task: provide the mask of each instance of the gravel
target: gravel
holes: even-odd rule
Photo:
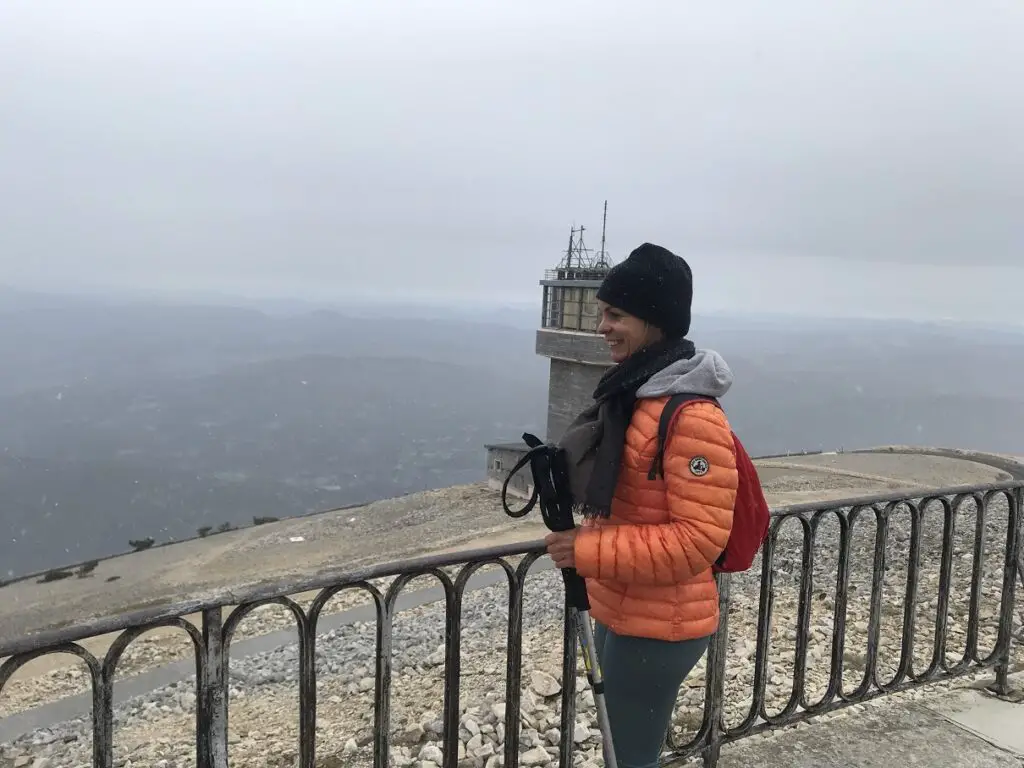
[[[441,763],[440,715],[443,699],[444,605],[433,604],[400,613],[394,622],[391,718],[393,764],[402,767],[433,768]],[[375,628],[372,623],[349,624],[317,637],[317,765],[321,768],[372,765]],[[463,604],[459,758],[464,768],[495,768],[502,763],[505,697],[504,686],[508,599],[505,585],[468,592]],[[298,647],[293,643],[261,655],[232,660],[230,672],[229,752],[233,766],[295,766],[298,749]],[[562,587],[558,573],[547,571],[528,577],[524,602],[523,675],[520,755],[523,766],[548,766],[556,763],[560,733]],[[182,768],[194,765],[195,689],[192,680],[171,685],[118,707],[115,713],[115,766]],[[769,714],[781,711],[792,694],[801,565],[801,527],[792,519],[780,528],[773,570],[774,598],[767,668],[766,708]],[[735,728],[747,715],[752,703],[759,598],[760,563],[732,579],[725,709],[726,724]],[[818,701],[828,686],[839,530],[835,516],[823,520],[815,543],[806,676],[808,702]],[[868,519],[857,525],[852,544],[843,683],[846,692],[857,687],[864,672],[874,552],[874,525]],[[885,576],[882,583],[879,677],[884,682],[893,676],[899,664],[910,531],[909,513],[897,511],[891,522]],[[0,745],[0,767],[32,768],[89,766],[92,733],[87,719],[24,735],[13,743]],[[914,605],[917,627],[913,645],[915,670],[925,669],[931,658],[939,587],[942,511],[932,508],[923,521],[920,583]],[[949,589],[949,647],[942,661],[953,664],[963,656],[968,620],[975,520],[972,505],[961,508],[952,556],[953,579]],[[995,501],[984,524],[987,545],[981,561],[979,652],[985,657],[995,645],[1007,514],[1005,503]],[[579,766],[601,765],[600,736],[595,724],[593,700],[580,664],[577,676],[577,713],[572,734]],[[705,669],[703,660],[681,689],[670,738],[681,744],[692,738],[702,719]],[[867,706],[888,706],[893,701],[930,695],[934,685],[828,715],[837,718]],[[263,630],[278,620],[266,609],[243,621]],[[430,586],[428,576],[408,587]],[[962,684],[978,675],[937,685]]]

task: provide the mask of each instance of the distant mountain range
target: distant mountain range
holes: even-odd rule
[[[482,318],[479,308],[424,311],[406,305],[388,316],[386,308],[268,312],[253,308],[48,296],[0,289],[0,508],[6,536],[0,539],[0,578],[126,551],[129,539],[179,539],[194,536],[198,528],[250,524],[254,517],[284,517],[483,478],[485,442],[517,439],[524,429],[543,430],[547,392],[547,361],[534,355],[533,311],[513,307]],[[933,444],[1024,453],[1024,333],[901,322],[710,316],[695,318],[693,339],[724,354],[738,378],[725,403],[734,427],[754,454],[900,443]]]

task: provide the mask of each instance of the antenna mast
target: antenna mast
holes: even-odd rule
[[[609,266],[609,261],[607,252],[605,247],[606,241],[607,206],[607,199],[604,203],[604,207],[602,225],[602,232],[600,249],[597,255],[595,266],[600,267],[605,267]]]
[[[607,208],[607,201],[605,201],[602,228],[601,249],[596,255],[584,244],[583,236],[586,228],[582,225],[578,228],[573,225],[570,230],[569,243],[558,266],[558,270],[606,271],[611,267],[611,261],[605,248],[606,238]]]

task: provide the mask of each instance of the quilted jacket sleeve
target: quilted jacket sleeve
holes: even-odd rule
[[[715,405],[699,403],[683,407],[674,422],[665,447],[663,491],[645,478],[634,477],[632,481],[645,494],[657,494],[668,512],[668,522],[656,524],[626,524],[591,526],[581,529],[576,541],[575,554],[577,571],[584,577],[638,584],[661,585],[684,582],[712,566],[726,546],[731,529],[738,482],[735,451],[731,430],[723,413]]]

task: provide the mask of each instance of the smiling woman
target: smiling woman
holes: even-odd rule
[[[738,485],[737,455],[728,421],[717,404],[706,401],[726,394],[733,376],[722,358],[710,350],[697,350],[689,340],[693,274],[685,261],[661,246],[644,243],[607,274],[597,292],[601,316],[597,330],[607,341],[615,365],[603,376],[594,394],[595,404],[577,417],[560,442],[568,455],[573,504],[589,518],[583,527],[547,536],[548,553],[559,568],[575,567],[587,581],[600,663],[603,670],[612,742],[618,765],[630,768],[656,766],[679,688],[704,653],[718,625],[718,592],[712,569],[729,540]],[[659,474],[650,471],[662,412],[672,395],[699,395],[669,427]]]

